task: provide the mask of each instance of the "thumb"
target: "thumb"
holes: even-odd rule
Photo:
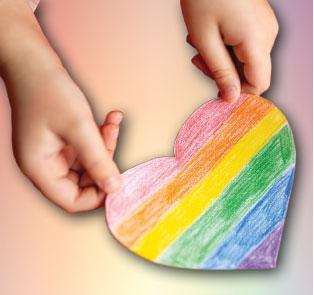
[[[106,148],[98,128],[93,119],[90,119],[81,121],[71,128],[67,128],[68,130],[64,135],[64,139],[73,146],[78,156],[78,160],[92,179],[98,185],[100,189],[107,193],[111,193],[119,189],[121,185],[121,178],[117,167],[111,158]]]
[[[212,31],[204,43],[204,41],[197,47],[204,61],[207,66],[211,76],[215,81],[220,91],[222,98],[228,101],[233,101],[237,100],[240,94],[241,88],[240,80],[235,66],[218,30],[218,29]]]

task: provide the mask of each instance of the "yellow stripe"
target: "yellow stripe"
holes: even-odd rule
[[[155,227],[133,246],[132,250],[136,253],[150,260],[155,260],[183,231],[195,221],[214,200],[216,200],[230,182],[261,149],[286,122],[285,116],[276,108],[271,111],[253,128],[239,141],[212,171],[199,183],[190,192],[175,209],[174,209],[155,225]],[[207,194],[210,187],[210,196]]]

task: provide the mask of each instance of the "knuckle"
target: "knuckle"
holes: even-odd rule
[[[38,143],[34,144],[35,140],[32,138],[28,141],[23,140],[15,138],[13,138],[13,152],[16,164],[17,164],[23,174],[32,180],[37,179],[40,174],[41,165],[40,150],[38,147]]]
[[[92,119],[91,115],[87,113],[82,113],[84,114],[78,114],[69,119],[67,123],[67,128],[70,132],[74,130],[78,131],[79,130],[84,130],[89,126],[92,121],[91,119]]]
[[[223,80],[231,76],[232,76],[232,70],[228,68],[218,68],[216,69],[212,69],[211,72],[214,79],[215,80]]]

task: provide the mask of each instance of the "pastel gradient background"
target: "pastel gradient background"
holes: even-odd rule
[[[1,165],[0,172],[0,293],[5,295],[12,294],[78,294],[191,294],[195,295],[224,294],[311,294],[312,282],[312,52],[312,1],[278,0],[272,2],[280,23],[280,34],[273,54],[274,66],[272,87],[265,95],[278,105],[288,117],[294,131],[297,148],[297,173],[277,269],[272,271],[196,272],[172,269],[151,264],[134,256],[119,246],[109,233],[104,222],[103,209],[84,214],[68,215],[43,198],[20,173],[13,160],[10,137],[10,111],[3,87],[0,96],[0,161]],[[157,156],[172,154],[172,147],[177,131],[189,114],[209,98],[214,97],[217,91],[214,84],[193,67],[190,60],[194,51],[185,42],[186,31],[177,0],[139,0],[135,1],[115,0],[43,0],[36,14],[49,39],[62,58],[72,75],[88,96],[99,122],[111,108],[121,108],[126,114],[116,159],[122,171],[132,166]]]

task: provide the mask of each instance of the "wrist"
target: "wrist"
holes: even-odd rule
[[[26,1],[22,0],[10,0],[6,1],[0,2],[0,17],[1,21],[0,26],[0,75],[6,80],[18,79],[26,75],[47,69],[48,70],[62,67],[61,63],[58,57],[50,46],[30,8]]]

